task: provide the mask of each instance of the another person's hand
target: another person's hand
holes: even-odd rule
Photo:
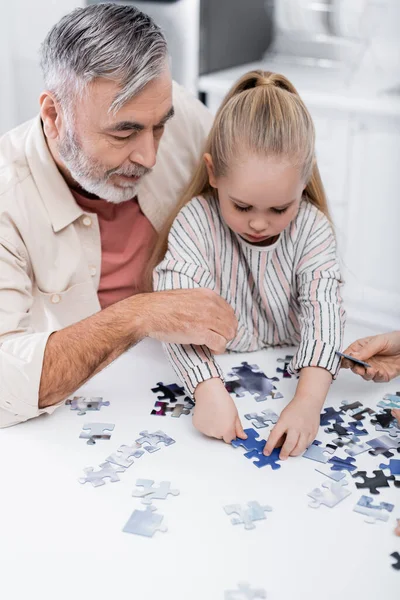
[[[263,452],[268,457],[274,448],[282,446],[279,457],[282,461],[291,456],[300,456],[314,440],[317,434],[320,422],[320,410],[317,404],[308,403],[306,399],[295,397],[293,399],[282,412],[276,424],[270,434]]]
[[[235,404],[220,378],[213,378],[200,383],[197,387],[194,394],[196,402],[193,419],[194,426],[202,433],[208,436],[224,440],[227,444],[237,437],[239,437],[246,440],[247,436],[243,430]]]
[[[134,296],[132,300],[138,304],[137,310],[139,325],[144,337],[151,337],[163,342],[183,344],[206,345],[215,354],[224,353],[227,342],[235,337],[237,329],[237,319],[231,306],[216,293],[209,289],[197,288],[156,292]]]
[[[393,416],[397,419],[399,427],[400,427],[400,409],[394,409],[391,411]]]
[[[366,380],[372,380],[376,382],[387,382],[399,375],[400,375],[400,331],[388,333],[368,337],[358,340],[351,344],[344,352],[353,356],[370,364],[370,368],[365,368],[355,364],[343,358],[342,364],[342,368],[350,368],[354,373],[359,375]]]

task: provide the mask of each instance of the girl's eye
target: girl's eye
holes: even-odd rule
[[[276,214],[282,214],[286,212],[288,208],[289,207],[286,207],[282,209],[272,208],[271,207],[271,211],[275,213]]]
[[[251,206],[243,207],[236,204],[234,204],[234,206],[238,211],[242,212],[246,212],[250,210],[251,210],[252,207]]]

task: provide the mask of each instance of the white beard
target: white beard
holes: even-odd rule
[[[72,133],[68,132],[63,139],[58,145],[58,152],[65,166],[70,173],[72,178],[76,181],[83,190],[100,198],[112,203],[117,204],[130,200],[136,196],[140,181],[134,183],[122,182],[117,186],[109,180],[111,175],[117,174],[134,177],[142,177],[152,171],[141,165],[133,164],[128,168],[124,168],[120,167],[107,171],[102,164],[86,156],[83,152],[76,138]]]

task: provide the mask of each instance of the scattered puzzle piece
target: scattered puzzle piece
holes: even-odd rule
[[[321,413],[320,418],[320,424],[321,426],[325,426],[329,424],[333,421],[337,423],[341,423],[343,422],[343,418],[341,416],[341,412],[340,410],[338,411],[332,407],[326,407],[323,413]]]
[[[78,481],[82,484],[89,482],[95,487],[105,485],[104,479],[108,478],[111,482],[115,482],[120,481],[118,474],[118,472],[123,472],[126,470],[124,468],[119,466],[115,467],[108,462],[100,464],[100,469],[95,472],[93,467],[89,467],[84,469],[85,477],[78,478]]]
[[[359,402],[350,403],[349,401],[345,400],[341,402],[341,412],[346,412],[356,420],[358,421],[363,419],[365,414],[373,415],[374,411],[367,407],[365,407]]]
[[[143,450],[139,449],[138,445],[134,444],[130,446],[126,445],[121,445],[116,452],[112,454],[107,458],[105,460],[110,463],[115,464],[127,468],[131,466],[134,462],[134,458],[140,458],[144,454]]]
[[[334,507],[341,501],[352,493],[345,487],[349,483],[345,480],[336,482],[326,481],[321,484],[324,489],[317,488],[306,494],[313,499],[308,505],[313,508],[319,508],[322,504],[330,508]]]
[[[311,446],[309,446],[303,455],[303,457],[319,462],[324,463],[328,463],[330,456],[335,452],[335,448],[328,445],[326,446],[321,446],[321,441],[315,440]]]
[[[291,378],[292,376],[290,372],[289,374],[288,368],[290,363],[293,358],[293,355],[286,355],[285,358],[278,358],[277,361],[279,363],[283,363],[283,368],[278,367],[276,370],[277,372],[282,374],[284,379],[285,378]]]
[[[350,441],[346,446],[345,453],[352,457],[356,456],[369,450],[369,446],[366,444],[356,443],[355,441],[351,440]]]
[[[335,481],[339,481],[345,477],[346,475],[345,471],[339,470],[332,470],[326,465],[325,467],[321,466],[315,469],[318,472],[334,480]]]
[[[248,451],[255,450],[258,452],[262,453],[266,443],[265,439],[259,439],[259,434],[253,428],[248,428],[243,431],[248,435],[247,439],[243,440],[239,438],[234,439],[231,443],[235,448],[240,446],[244,448]]]
[[[356,470],[355,459],[351,457],[347,457],[346,459],[343,459],[339,457],[332,457],[328,462],[332,465],[331,470],[334,471],[341,471],[346,470],[350,472]]]
[[[373,419],[370,420],[371,424],[375,425],[379,424],[382,427],[387,428],[393,423],[397,420],[395,418],[392,414],[390,409],[384,409],[381,413],[377,413],[375,414]]]
[[[262,506],[256,501],[250,501],[245,505],[236,504],[224,506],[224,509],[227,515],[236,514],[238,516],[231,519],[231,523],[235,525],[238,524],[243,524],[245,529],[249,530],[255,528],[254,522],[260,520],[266,520],[265,512],[272,511],[272,508],[268,506]]]
[[[390,555],[390,556],[395,559],[396,562],[392,564],[392,567],[397,570],[400,570],[400,554],[399,552],[395,552]]]
[[[350,415],[353,411],[356,411],[361,408],[363,407],[362,403],[357,401],[352,403],[347,400],[343,400],[341,403],[341,413],[345,413],[349,412]]]
[[[363,428],[363,424],[362,421],[353,421],[348,423],[347,428],[349,432],[356,436],[363,436],[368,435],[368,431],[367,430]]]
[[[115,424],[103,423],[85,423],[82,428],[83,430],[79,437],[83,439],[88,439],[87,444],[94,445],[98,439],[109,440],[111,437],[111,433],[106,433],[114,431]]]
[[[165,499],[169,495],[177,496],[180,493],[179,490],[174,489],[170,489],[171,482],[167,481],[162,481],[157,487],[153,487],[155,482],[153,480],[141,479],[137,479],[136,484],[137,487],[142,487],[142,490],[136,489],[132,492],[132,496],[142,498],[142,504],[150,505],[153,500],[160,499]]]
[[[103,402],[103,397],[94,397],[88,398],[80,396],[75,396],[71,399],[67,399],[65,404],[71,406],[70,410],[80,411],[76,413],[80,416],[85,415],[87,411],[99,411],[102,406],[110,406],[110,401]]]
[[[184,388],[174,383],[165,386],[162,382],[158,382],[156,387],[152,388],[151,391],[157,395],[158,400],[164,400],[168,401],[172,403],[176,402],[178,397],[185,395],[185,391]]]
[[[258,365],[250,365],[246,362],[242,362],[240,367],[234,367],[228,375],[237,378],[234,382],[226,382],[226,389],[231,393],[235,393],[237,397],[242,397],[247,392],[254,396],[256,401],[263,401],[270,397],[282,397],[277,391],[273,383],[280,380],[277,377],[269,378],[259,369]]]
[[[246,419],[251,420],[254,427],[259,428],[268,427],[270,423],[276,424],[279,418],[279,416],[272,410],[269,409],[262,411],[261,416],[256,413],[248,413],[244,415]]]
[[[146,451],[150,453],[160,450],[158,444],[163,443],[166,447],[176,442],[162,431],[158,430],[153,433],[149,433],[147,430],[139,432],[141,437],[136,440],[136,442],[139,446],[143,446]]]
[[[392,504],[382,502],[374,506],[372,497],[365,496],[363,495],[353,509],[353,511],[362,514],[367,517],[364,521],[368,523],[373,524],[378,520],[387,522],[389,518],[389,513],[393,511],[394,505]]]
[[[282,467],[278,464],[279,456],[281,448],[274,448],[269,457],[255,450],[251,450],[251,451],[244,454],[247,459],[256,458],[257,460],[252,461],[255,466],[259,468],[269,465],[274,471]]]
[[[172,404],[168,404],[168,402],[160,401],[156,401],[155,408],[151,411],[151,415],[164,416],[168,414],[174,418],[179,418],[182,414],[189,415],[194,405],[192,401],[188,400],[185,404],[178,403]]]
[[[389,451],[392,449],[400,449],[400,440],[394,439],[387,435],[383,435],[379,437],[369,441],[366,443],[374,450],[370,450],[370,454],[376,456],[382,453],[386,458],[390,458],[394,455]]]
[[[400,475],[400,459],[391,459],[387,465],[381,463],[379,466],[380,469],[389,469],[392,476],[393,475]]]
[[[351,473],[353,478],[360,477],[365,480],[361,483],[356,481],[356,487],[360,489],[364,488],[368,488],[371,494],[378,494],[380,493],[377,488],[385,487],[389,487],[389,481],[395,479],[393,475],[385,476],[382,470],[373,470],[374,477],[368,477],[366,471],[359,471],[355,473]]]
[[[166,532],[167,528],[162,523],[164,517],[160,514],[155,514],[156,508],[153,506],[147,506],[145,510],[134,510],[132,514],[123,529],[124,532],[148,537],[152,537],[156,531]]]
[[[224,600],[250,600],[265,599],[267,598],[265,590],[260,589],[256,590],[251,590],[248,583],[240,583],[238,586],[238,590],[225,591]]]

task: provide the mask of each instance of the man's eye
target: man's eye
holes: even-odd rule
[[[134,132],[130,134],[125,136],[121,136],[111,135],[111,137],[115,140],[119,141],[123,141],[132,138],[135,134],[135,132]]]
[[[234,206],[238,211],[242,212],[246,212],[250,210],[251,210],[252,207],[251,206],[243,207],[236,204],[234,204]]]
[[[271,207],[271,211],[275,213],[276,214],[282,214],[286,212],[288,208],[289,207],[286,207],[282,209],[272,208]]]

